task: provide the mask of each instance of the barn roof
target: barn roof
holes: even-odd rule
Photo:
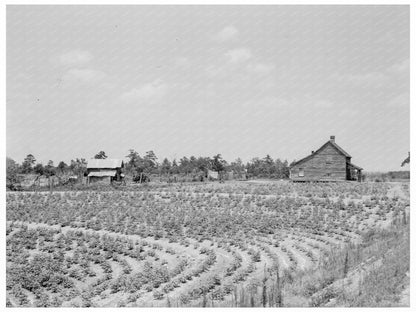
[[[331,140],[329,140],[317,150],[309,155],[292,164],[292,167],[310,159],[313,157],[322,150],[329,145],[331,145],[343,155],[348,158],[352,158],[351,157],[345,150],[344,151],[341,147]]]
[[[95,172],[91,172],[87,175],[90,177],[92,176],[97,177],[106,177],[110,176],[112,177],[116,175],[117,171],[115,170],[110,170],[106,171],[101,171]]]
[[[87,168],[88,169],[111,169],[120,168],[124,166],[124,164],[122,160],[118,159],[91,159],[88,161]]]

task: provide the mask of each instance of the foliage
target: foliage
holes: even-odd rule
[[[107,156],[104,151],[101,151],[95,155],[94,158],[95,159],[106,159],[107,157]]]
[[[181,305],[195,305],[200,301],[207,305],[233,298],[234,302],[243,305],[283,306],[286,296],[309,297],[349,274],[352,269],[376,250],[381,254],[386,252],[401,236],[375,230],[365,233],[368,218],[374,219],[374,225],[392,219],[398,228],[408,225],[406,213],[408,202],[402,198],[391,197],[391,184],[378,183],[296,184],[284,182],[270,182],[266,184],[243,183],[223,184],[151,184],[137,190],[132,188],[127,191],[100,191],[51,193],[7,193],[6,198],[7,208],[6,283],[7,291],[16,305],[56,306],[75,298],[80,306],[91,306],[97,299],[122,295],[130,303],[142,296],[144,301],[161,300]],[[393,286],[397,288],[407,266],[392,268],[388,275],[391,279],[397,268],[398,276]],[[337,293],[328,291],[314,301],[318,306]],[[248,291],[248,297],[238,293],[237,286]],[[32,292],[36,300],[28,302],[27,295]],[[78,287],[74,285],[90,285],[91,289]],[[300,271],[300,266],[306,264],[308,269]],[[362,239],[360,245],[353,244],[358,238]],[[262,269],[265,263],[271,263],[271,267]],[[244,296],[239,302],[237,295]],[[380,240],[392,243],[381,244]]]
[[[408,156],[401,164],[401,167],[405,166],[406,164],[410,164],[410,153],[409,151]]]
[[[29,173],[33,172],[33,167],[36,162],[36,161],[35,157],[31,154],[28,154],[25,158],[22,164],[21,172],[24,173]]]
[[[17,175],[19,171],[19,167],[17,163],[12,159],[8,157],[6,157],[6,187],[10,189],[13,189],[15,184],[19,183],[18,182],[18,177]]]
[[[70,168],[74,173],[80,177],[84,176],[87,170],[87,161],[83,158],[80,159],[76,158],[75,160],[71,160]]]

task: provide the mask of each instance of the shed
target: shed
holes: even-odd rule
[[[120,169],[124,168],[124,161],[117,159],[92,159],[88,161],[87,167],[87,171],[88,177],[87,183],[101,183],[110,184],[114,181],[120,181],[123,176]]]
[[[219,178],[218,173],[218,172],[210,170],[208,170],[207,174],[207,178],[210,179],[218,180],[217,179]]]
[[[290,168],[290,177],[292,181],[297,181],[301,182],[306,181],[361,181],[362,177],[362,168],[351,163],[351,157],[348,153],[335,143],[335,136],[330,136],[330,140],[320,147],[318,150],[314,151],[309,155],[292,164]]]

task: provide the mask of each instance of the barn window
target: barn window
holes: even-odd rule
[[[303,177],[304,175],[304,169],[303,168],[299,168],[299,172],[298,175],[299,177]]]

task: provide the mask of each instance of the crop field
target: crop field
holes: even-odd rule
[[[7,192],[7,306],[74,307],[158,306],[162,307],[193,306],[208,307],[309,305],[305,302],[297,301],[287,286],[300,273],[328,265],[343,247],[360,243],[365,234],[408,217],[409,207],[409,183],[351,183],[297,184],[277,181],[258,183],[245,182],[178,184],[157,184],[131,190],[60,192]]]

